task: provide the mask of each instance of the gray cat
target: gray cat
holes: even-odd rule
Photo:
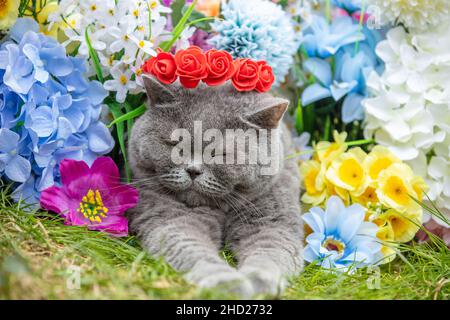
[[[284,290],[288,277],[299,272],[303,266],[302,247],[303,228],[300,216],[299,197],[299,179],[295,160],[284,160],[285,156],[294,152],[290,144],[290,138],[286,128],[280,123],[289,101],[263,93],[249,92],[241,93],[228,84],[217,87],[208,87],[202,84],[195,89],[185,89],[180,84],[164,85],[151,77],[143,76],[150,102],[148,110],[134,125],[129,145],[129,161],[134,177],[140,184],[140,204],[129,213],[131,231],[137,234],[145,249],[155,256],[162,256],[177,270],[184,273],[187,280],[204,288],[221,288],[245,298],[261,294],[275,296]],[[279,161],[278,173],[274,175],[262,175],[260,164],[197,164],[177,165],[170,159],[175,142],[170,139],[174,129],[184,128],[193,132],[193,121],[201,121],[203,130],[214,127],[220,130],[253,128],[274,129],[281,134],[275,135],[279,153],[275,155]],[[218,254],[225,243],[237,259],[237,268],[230,266]],[[216,157],[226,157],[225,152],[220,152]]]

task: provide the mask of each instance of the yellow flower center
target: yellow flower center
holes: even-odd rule
[[[96,11],[97,9],[97,7],[94,3],[93,6],[92,4],[90,8],[91,10],[92,11]]]
[[[316,182],[316,179],[319,172],[319,170],[315,169],[311,169],[306,175],[304,179],[304,182],[306,190],[308,194],[316,194],[318,191],[315,186]]]
[[[404,184],[401,178],[394,176],[392,176],[387,180],[383,190],[387,196],[393,200],[397,203],[401,205],[406,205],[409,201],[409,196],[407,188]]]
[[[7,0],[0,0],[0,11],[3,11],[7,6]]]
[[[141,76],[143,72],[141,68],[140,68],[136,70],[136,75],[140,76],[140,74]]]
[[[145,47],[145,43],[142,39],[140,42],[139,40],[139,46],[140,48],[144,48]]]
[[[137,9],[133,11],[133,15],[137,18],[139,17],[139,10]]]
[[[345,247],[345,244],[342,242],[335,239],[331,237],[329,237],[323,242],[322,247],[328,250],[329,251],[335,251],[340,254],[344,251]]]
[[[125,75],[121,75],[119,79],[121,84],[124,85],[126,85],[128,81],[127,77]]]
[[[393,163],[392,160],[386,157],[385,158],[381,158],[376,160],[370,167],[369,170],[369,174],[372,179],[376,179],[381,171],[387,168]]]
[[[156,2],[158,1],[151,1],[150,6],[151,9],[155,9],[158,3]]]
[[[361,184],[361,183],[363,179],[364,172],[359,163],[354,159],[348,159],[344,161],[343,162],[339,169],[339,176],[343,182],[351,186],[355,187]]]
[[[106,218],[109,209],[105,207],[99,190],[95,190],[89,189],[87,194],[83,197],[79,207],[77,211],[82,213],[84,217],[88,219],[92,222],[102,222],[102,218]]]

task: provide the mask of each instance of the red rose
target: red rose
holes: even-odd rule
[[[258,82],[259,78],[258,74],[259,70],[259,67],[257,63],[249,59],[239,59],[235,61],[235,66],[236,70],[232,78],[232,82],[235,88],[239,91],[249,91],[254,90]]]
[[[257,63],[259,68],[258,75],[259,75],[259,79],[256,85],[256,90],[259,92],[266,92],[270,90],[273,83],[274,83],[275,79],[272,68],[264,61],[258,61]]]
[[[206,56],[199,47],[192,46],[185,50],[179,50],[175,55],[175,60],[177,67],[176,73],[179,77],[182,85],[187,88],[195,88],[201,80],[205,79],[208,75]]]
[[[144,73],[148,73],[153,75],[162,83],[167,84],[171,84],[177,79],[176,70],[176,66],[174,57],[171,53],[163,52],[158,50],[157,56],[151,58],[143,65],[142,69]]]
[[[209,86],[217,86],[222,84],[227,81],[233,76],[235,69],[232,56],[228,52],[224,51],[220,51],[214,49],[208,50],[205,55],[206,55],[208,70],[208,77],[202,80]]]

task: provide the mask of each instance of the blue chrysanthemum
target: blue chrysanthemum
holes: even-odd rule
[[[347,272],[362,267],[376,264],[382,261],[381,245],[375,236],[379,228],[373,223],[364,221],[365,215],[365,209],[357,203],[346,208],[340,197],[332,196],[327,202],[325,211],[318,207],[311,208],[310,211],[303,215],[303,219],[313,231],[306,239],[307,243],[304,254],[306,261],[310,262],[317,261],[323,268]]]
[[[284,79],[293,63],[293,56],[296,52],[300,44],[300,40],[296,35],[290,17],[283,11],[281,7],[269,1],[263,0],[231,0],[228,2],[222,2],[222,14],[225,20],[218,20],[213,23],[213,28],[218,34],[209,41],[218,49],[227,51],[235,58],[250,58],[256,60],[265,60],[273,69],[276,80],[274,85],[279,85]]]
[[[0,177],[15,183],[16,189],[12,196],[17,200],[22,199],[31,204],[38,204],[39,192],[59,182],[58,165],[64,158],[83,160],[90,164],[100,155],[109,153],[114,145],[110,132],[100,120],[101,104],[108,94],[100,83],[86,79],[86,65],[84,60],[67,56],[64,47],[52,38],[39,33],[39,27],[34,20],[26,18],[18,20],[10,32],[8,40],[0,46]]]

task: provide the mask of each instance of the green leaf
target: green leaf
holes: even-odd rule
[[[142,115],[146,110],[146,106],[142,105],[135,109],[132,109],[130,105],[126,102],[125,106],[127,110],[127,113],[117,117],[108,125],[108,129],[115,125],[128,121],[132,120]]]
[[[101,67],[99,58],[97,53],[92,47],[88,31],[90,26],[88,26],[85,31],[85,35],[86,41],[88,47],[89,55],[92,59],[97,76],[98,80],[103,84],[104,80]]]
[[[304,131],[304,127],[303,112],[301,102],[301,98],[299,98],[298,101],[297,107],[295,113],[295,127],[297,131],[298,134],[300,134]]]
[[[177,25],[181,19],[183,15],[183,9],[185,6],[185,0],[174,0],[171,5],[172,12],[171,16],[173,25]]]
[[[117,137],[124,161],[125,169],[128,182],[130,182],[131,178],[131,174],[128,163],[127,156],[125,141],[124,136],[124,125],[123,121],[116,123],[116,125]],[[123,116],[122,108],[120,104],[116,102],[110,102],[108,105],[111,112],[115,120]]]
[[[179,38],[184,30],[187,24],[188,20],[192,13],[197,3],[197,0],[194,0],[183,15],[179,22],[178,23],[175,27],[172,32],[172,39],[167,41],[163,42],[160,47],[163,51],[168,52]]]

